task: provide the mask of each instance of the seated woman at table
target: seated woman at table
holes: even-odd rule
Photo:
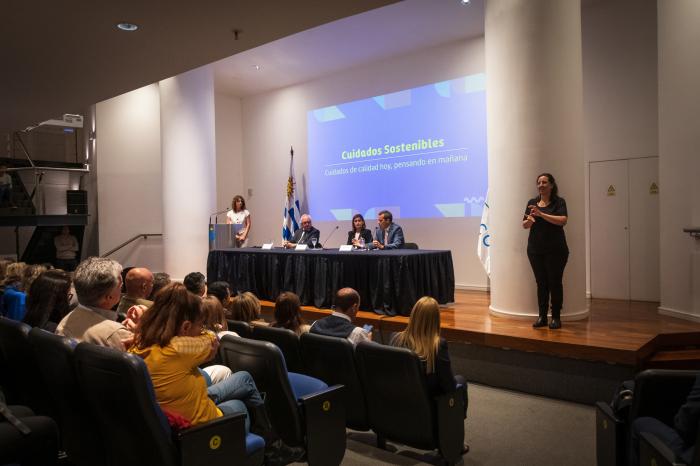
[[[233,320],[245,322],[254,326],[269,326],[270,324],[261,318],[261,304],[257,297],[252,292],[243,292],[234,297],[231,298],[229,308],[225,310],[227,317]]]
[[[406,329],[394,335],[390,344],[397,347],[408,348],[418,355],[425,371],[427,385],[431,395],[435,396],[453,391],[460,387],[464,399],[465,419],[468,402],[466,380],[460,375],[453,375],[448,349],[447,341],[440,337],[440,318],[439,305],[434,298],[426,296],[419,299],[412,309]]]
[[[274,327],[290,329],[298,335],[308,332],[311,326],[303,323],[300,315],[301,307],[299,296],[292,292],[283,292],[278,297],[275,303],[274,316],[276,321],[271,325]]]
[[[348,232],[347,246],[351,244],[358,248],[363,247],[372,243],[372,234],[370,230],[366,228],[365,220],[362,215],[358,213],[353,216],[352,221],[352,230]]]

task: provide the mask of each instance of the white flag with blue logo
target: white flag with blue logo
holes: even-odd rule
[[[487,193],[482,212],[482,216],[479,231],[477,254],[488,276],[490,276],[490,242],[491,238],[489,216],[488,193]]]
[[[290,151],[290,169],[285,191],[285,198],[282,229],[282,239],[289,241],[292,237],[295,231],[299,228],[300,215],[300,203],[296,195],[296,185],[293,164],[293,147]]]

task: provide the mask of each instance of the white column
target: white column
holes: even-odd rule
[[[492,239],[491,312],[515,317],[532,317],[538,314],[535,281],[526,254],[528,231],[521,228],[521,221],[528,199],[536,196],[536,176],[543,172],[552,173],[557,180],[560,195],[567,201],[569,220],[565,228],[570,254],[564,277],[564,302],[561,319],[568,320],[587,317],[588,311],[585,293],[584,166],[582,144],[582,87],[581,6],[579,1],[543,0],[487,0],[485,26],[489,168],[489,198]]]
[[[181,280],[189,272],[198,271],[206,274],[206,265],[208,250],[208,215],[215,210],[215,196],[216,190],[215,163],[214,94],[212,69],[206,66],[160,82],[162,172],[164,268],[175,280]]]
[[[697,151],[700,146],[700,95],[697,91],[697,85],[700,80],[700,55],[696,49],[700,40],[700,2],[693,0],[657,1],[658,12],[659,155],[660,237],[661,313],[693,320],[700,320],[700,239],[694,239],[682,232],[683,228],[700,226],[700,156]]]

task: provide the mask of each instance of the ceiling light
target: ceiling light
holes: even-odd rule
[[[466,5],[470,3],[470,0],[460,0],[460,2],[462,5]]]
[[[130,32],[136,31],[138,29],[138,25],[131,23],[125,22],[121,22],[117,24],[117,28],[123,31]]]
[[[256,64],[257,65],[253,65],[253,68],[257,71],[259,71],[261,68],[261,66]]]

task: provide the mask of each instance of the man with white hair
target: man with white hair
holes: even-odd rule
[[[307,214],[303,214],[301,217],[301,229],[296,230],[290,241],[284,243],[284,247],[289,248],[295,248],[298,244],[302,244],[314,247],[313,239],[315,238],[316,246],[320,247],[319,241],[320,237],[320,231],[312,226],[312,220],[311,216]]]
[[[118,262],[106,258],[90,257],[79,264],[74,273],[74,286],[79,304],[76,308],[63,318],[58,325],[56,333],[81,342],[84,341],[125,351],[123,340],[133,340],[133,333],[116,321],[117,313],[111,310],[120,300],[122,281],[121,277],[122,267]]]

